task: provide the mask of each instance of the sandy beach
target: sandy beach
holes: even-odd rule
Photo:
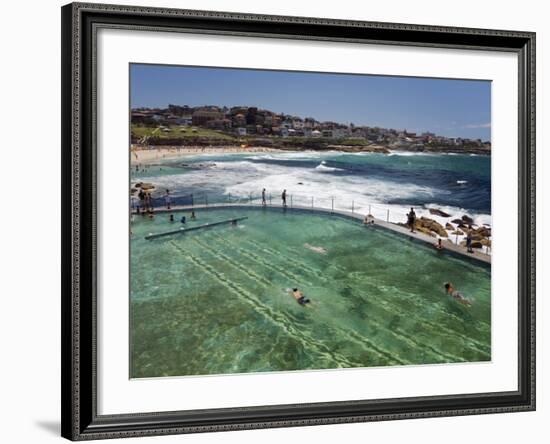
[[[279,152],[282,150],[266,147],[261,147],[245,148],[233,145],[225,146],[208,147],[192,146],[187,147],[163,146],[153,147],[146,149],[133,145],[131,148],[131,165],[140,164],[153,163],[160,160],[177,158],[196,155],[233,153],[246,153],[253,154],[269,152]]]

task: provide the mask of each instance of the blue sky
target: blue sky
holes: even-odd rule
[[[299,116],[359,125],[377,126],[418,132],[429,131],[452,137],[466,137],[490,140],[491,104],[491,83],[487,81],[457,80],[405,77],[315,73],[154,65],[132,64],[130,68],[131,78],[131,107],[165,107],[169,104],[197,106],[203,105],[236,106],[241,105],[257,107]]]

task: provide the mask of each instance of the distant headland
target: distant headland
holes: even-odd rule
[[[232,107],[208,106],[193,107],[185,105],[168,105],[168,108],[135,108],[131,110],[131,142],[134,147],[218,147],[237,146],[250,148],[265,147],[281,150],[332,150],[350,152],[375,152],[388,153],[394,150],[418,152],[478,154],[491,155],[491,142],[478,139],[440,136],[432,132],[415,133],[402,129],[385,128],[327,121],[319,121],[312,117],[301,117],[248,106],[236,106]]]

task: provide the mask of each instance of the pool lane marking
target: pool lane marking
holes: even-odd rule
[[[412,315],[399,309],[398,313],[402,316],[415,319],[420,325],[425,324],[434,328],[434,332],[424,328],[425,333],[435,333],[441,336],[453,339],[456,344],[455,336],[458,336],[466,342],[458,345],[469,345],[475,351],[483,355],[490,354],[490,347],[453,329],[454,334],[447,333],[441,326],[416,315]],[[275,254],[271,248],[265,248],[260,244],[255,241],[249,240],[244,241],[264,250],[269,254],[284,258],[285,256],[281,254]],[[332,282],[324,276],[320,271],[311,271],[311,274],[315,274],[319,278],[325,282]],[[375,304],[392,315],[396,310],[387,308],[377,300]],[[462,324],[463,320],[445,309],[444,313],[448,316],[457,319]],[[430,346],[434,352],[438,353],[442,356],[453,356],[438,350],[437,348]],[[387,295],[394,300],[401,300],[400,298],[394,297],[390,291]],[[359,279],[351,273],[349,279],[356,281]],[[414,300],[413,304],[418,307],[422,307],[422,305]],[[455,358],[461,363],[465,359],[456,357]],[[438,302],[438,306],[444,308],[444,304]],[[231,244],[227,240],[217,236],[225,242]],[[401,332],[402,337],[407,338],[406,334]],[[303,267],[308,269],[315,270],[311,267]],[[335,267],[340,269],[344,271],[343,267]],[[239,249],[237,246],[233,248]],[[371,300],[369,303],[373,303]]]
[[[228,263],[238,269],[249,277],[254,278],[256,281],[261,282],[265,285],[272,285],[271,281],[251,270],[234,261],[234,260],[222,253],[213,249],[209,246],[200,241],[195,238],[191,239],[204,250],[213,256],[217,259],[225,263]]]
[[[286,255],[283,251],[274,249],[251,239],[244,239],[244,243],[245,242],[256,247],[256,248],[273,256],[295,264],[297,266],[302,268],[309,269],[312,274],[321,274],[321,270],[314,268],[295,259],[292,257],[299,254],[303,254],[306,251],[300,251],[296,249],[291,249],[287,245],[286,250],[295,252],[291,255]]]
[[[353,340],[363,347],[367,351],[373,351],[383,358],[388,359],[388,356],[394,362],[401,364],[407,364],[408,362],[399,357],[392,356],[389,351],[385,351],[378,346],[374,346],[371,342],[364,338],[362,338],[358,341],[356,336]],[[210,249],[200,242],[195,239],[195,242],[202,248],[208,251],[208,253],[224,263],[228,263],[243,273],[249,278],[254,277],[256,278],[258,275],[248,269],[237,264],[225,255],[218,256],[215,250]],[[266,279],[256,279],[258,280],[268,287],[272,287],[274,283],[264,280]],[[339,332],[347,333],[347,330],[339,328]],[[362,366],[365,364],[360,364],[357,366]]]
[[[317,353],[323,357],[330,359],[339,366],[343,365],[349,367],[360,367],[365,365],[360,363],[354,363],[343,356],[333,352],[330,348],[301,331],[294,328],[293,325],[286,320],[282,312],[277,313],[268,306],[264,304],[251,293],[237,284],[225,278],[212,267],[191,253],[182,249],[173,241],[169,241],[176,249],[197,266],[204,270],[233,293],[245,301],[267,319],[285,330],[288,335],[301,344],[306,352],[311,349],[313,345]],[[307,340],[303,339],[308,336]]]
[[[306,282],[311,285],[314,283],[310,281],[305,281],[304,277],[297,275],[291,271],[285,270],[270,262],[265,261],[259,257],[255,258],[250,256],[246,256],[252,261],[271,270],[276,271],[287,279],[300,282]],[[229,262],[233,264],[240,269],[245,272],[250,274],[255,273],[251,271],[220,251],[213,249],[197,239],[193,237],[193,241],[194,241],[202,247],[209,251],[212,255],[220,257]],[[273,285],[270,281],[268,285]]]
[[[265,267],[276,271],[283,276],[288,279],[292,280],[296,280],[307,283],[310,285],[314,285],[314,282],[308,281],[310,280],[305,280],[303,276],[299,276],[292,272],[283,268],[280,268],[278,264],[268,261],[263,258],[257,254],[251,251],[237,246],[226,239],[220,236],[215,236],[216,240],[218,240],[222,242],[233,249],[240,252],[240,254],[246,257],[253,262],[257,263]],[[294,265],[295,267],[304,269],[308,267],[303,267],[298,263],[294,260]],[[283,258],[283,260],[287,260],[287,258],[283,256],[278,256]],[[289,259],[288,262],[293,262]]]
[[[361,337],[359,341],[356,339],[360,336],[350,337],[356,342],[357,342],[365,348],[366,343],[368,352],[370,347],[381,356],[387,359],[389,356],[391,360],[400,364],[406,364],[407,362],[400,358],[392,356],[389,351],[384,351],[379,347],[374,346],[372,343],[365,338]],[[242,266],[230,258],[223,254],[219,254],[218,259],[221,257],[224,263],[228,263],[238,269],[249,277],[251,276],[264,283],[264,285],[269,287],[273,286],[273,283],[260,278],[257,274]],[[215,257],[217,257],[218,253],[213,249],[194,239],[197,244],[206,250]],[[347,329],[337,328],[340,332],[344,333],[349,337]]]
[[[251,274],[257,276],[256,274],[238,264],[233,260],[225,255],[219,253],[215,250],[194,239],[197,244],[206,250],[212,255],[225,263],[232,265],[247,275]],[[379,347],[372,346],[372,343],[365,338],[359,336],[351,337],[347,335],[349,337],[356,342],[357,342],[364,348],[370,344],[371,346],[378,354],[387,359],[391,355],[389,351],[384,351]],[[400,357],[396,357],[392,356],[391,359],[400,364],[406,364],[409,363],[405,361]],[[379,329],[388,331],[391,335],[397,336],[391,331],[379,325]],[[339,332],[346,333],[350,330],[346,329],[338,328]],[[270,282],[266,283],[263,279],[264,285],[271,286],[274,284]],[[357,338],[361,338],[358,342]]]
[[[440,325],[432,323],[420,317],[408,314],[399,309],[399,314],[403,317],[414,318],[422,328],[425,334],[435,333],[439,336],[451,338],[455,345],[469,345],[474,352],[484,355],[490,354],[490,351],[481,350],[477,347],[473,345],[476,341],[463,335],[458,332],[454,335],[446,333]],[[415,343],[418,349],[425,350],[429,350],[434,354],[436,358],[442,360],[441,362],[447,362],[451,360],[454,362],[465,362],[464,358],[442,351],[435,347],[427,344],[423,345],[409,338],[407,334],[397,329],[391,330],[385,328],[378,324],[380,329],[389,331],[390,334],[398,338],[403,342],[410,344]],[[218,235],[215,237],[235,249],[243,252],[246,251],[230,243],[230,242]],[[391,310],[378,301],[374,304],[391,315],[396,312]],[[435,330],[426,329],[423,324],[431,325]],[[466,343],[460,343],[455,336],[460,336]],[[318,277],[328,283],[328,279],[319,274]],[[274,254],[267,251],[265,251],[269,254]],[[280,258],[285,256],[278,255]],[[250,242],[252,245],[256,242]],[[395,300],[396,298],[389,295]],[[479,343],[479,347],[483,346]],[[248,255],[246,252],[244,255]]]

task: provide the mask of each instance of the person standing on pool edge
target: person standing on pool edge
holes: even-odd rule
[[[410,230],[412,234],[413,233],[415,232],[414,230],[416,219],[416,214],[413,207],[411,207],[410,211],[407,215],[408,219],[408,225],[410,226]]]
[[[474,253],[472,246],[472,227],[470,224],[468,227],[466,241],[467,252],[470,253]]]
[[[282,193],[282,204],[284,208],[285,206],[285,209],[287,205],[286,202],[286,189],[284,189]]]
[[[166,207],[169,211],[171,208],[171,198],[169,189],[166,189],[164,197]]]

